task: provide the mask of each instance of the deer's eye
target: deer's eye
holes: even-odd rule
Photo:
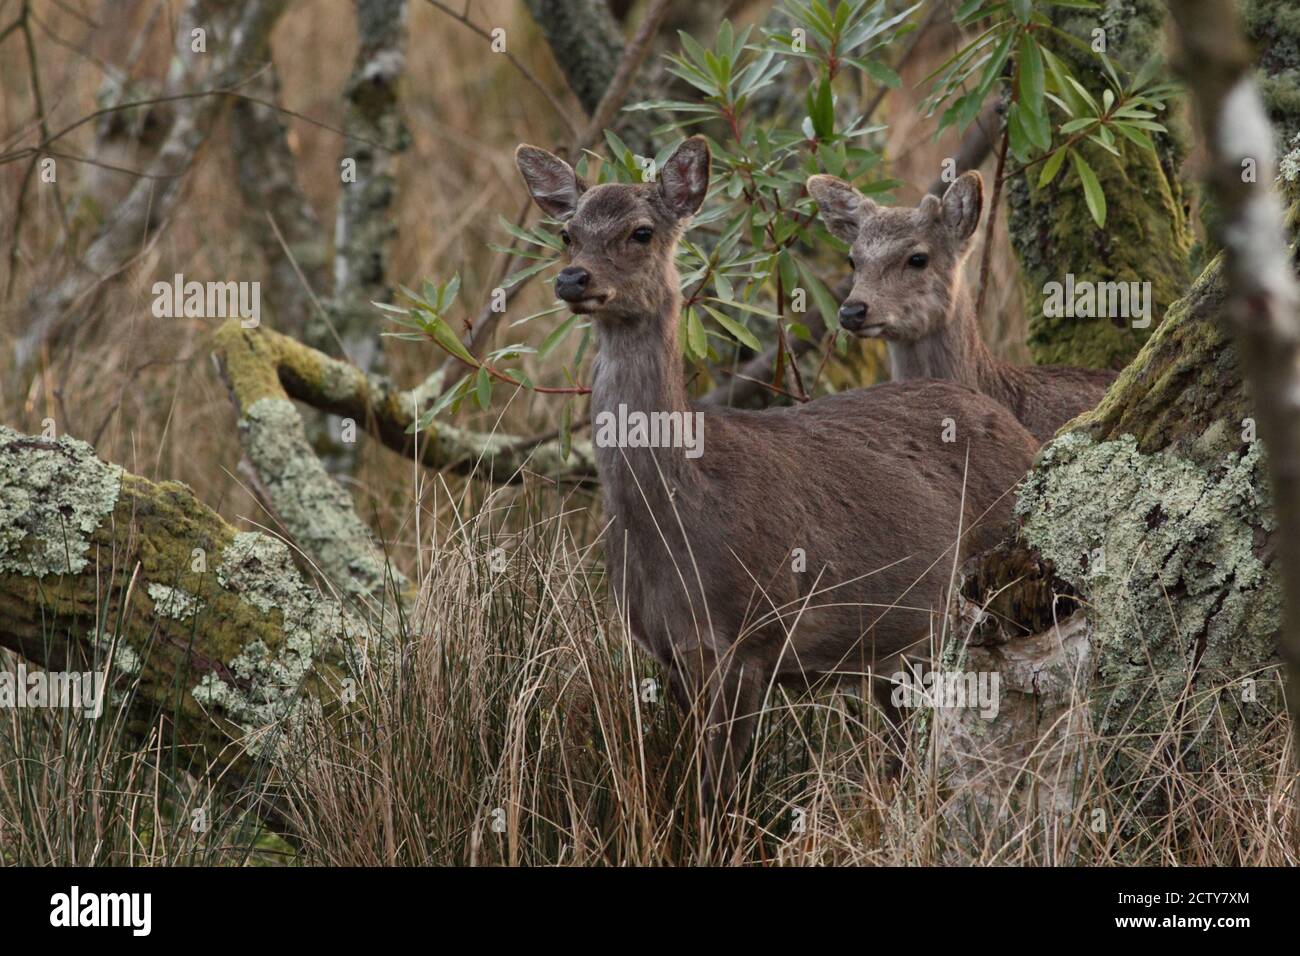
[[[908,258],[907,262],[908,266],[918,269],[925,268],[929,261],[929,256],[924,253],[915,253]]]
[[[560,236],[563,242],[567,247],[571,242],[571,237],[567,229],[561,229]]]
[[[856,263],[852,255],[850,255],[847,260],[851,270],[856,270]]]
[[[642,226],[635,229],[631,234],[631,238],[638,243],[649,243],[653,234],[652,228],[648,226]]]

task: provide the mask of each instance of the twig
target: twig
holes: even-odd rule
[[[262,98],[241,93],[236,88],[195,91],[148,98],[96,109],[64,127],[34,146],[0,154],[0,166],[44,151],[47,146],[79,128],[107,114],[149,105],[209,97],[223,96],[246,101],[263,106],[343,137],[359,141],[386,152],[392,151],[383,143],[348,133],[342,129]]]
[[[596,107],[586,128],[578,138],[571,152],[571,158],[576,159],[576,154],[596,141],[606,127],[610,125],[626,97],[634,77],[644,62],[671,0],[651,0],[650,5],[638,26],[633,38],[625,47],[610,83]]]
[[[811,399],[806,395],[796,395],[788,390],[768,382],[750,377],[738,372],[734,372],[721,368],[722,373],[736,379],[750,383],[758,387],[778,395],[783,396],[799,403],[807,403]]]
[[[571,110],[560,102],[535,75],[531,70],[515,57],[508,49],[504,54],[506,58],[524,77],[532,85],[544,96],[557,115],[575,136],[579,133],[569,114]],[[469,19],[467,6],[465,12],[457,12],[438,0],[425,0],[431,5],[465,26],[482,38],[489,41],[493,39],[490,33]]]
[[[983,307],[986,295],[993,243],[993,232],[999,205],[1003,179],[1002,174],[1008,149],[1009,129],[1004,126],[999,152],[985,234],[985,241],[981,256],[980,282],[975,311],[977,317],[983,318]]]
[[[462,357],[448,349],[431,334],[428,339],[458,362],[472,369],[486,371],[490,376],[504,383],[520,388],[542,394],[560,394],[581,395],[590,394],[591,388],[584,386],[570,386],[566,387],[554,386],[539,386],[527,384],[512,378],[489,363],[481,361],[474,363],[468,362]]]

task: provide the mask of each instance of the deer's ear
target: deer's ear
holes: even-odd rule
[[[981,217],[983,197],[983,184],[981,174],[976,171],[970,171],[965,173],[949,186],[943,197],[941,205],[943,223],[961,240],[967,239],[974,233]]]
[[[516,163],[536,204],[549,216],[560,221],[566,220],[574,214],[579,197],[586,188],[568,163],[548,151],[522,143],[515,152]]]
[[[667,160],[659,174],[659,185],[661,194],[669,209],[679,218],[689,217],[699,210],[708,191],[710,164],[710,151],[706,140],[701,136],[694,136],[685,140]]]
[[[838,238],[850,244],[856,240],[863,217],[875,210],[875,203],[846,181],[830,175],[819,174],[809,178],[806,184],[809,192],[817,203],[821,217],[830,232]]]

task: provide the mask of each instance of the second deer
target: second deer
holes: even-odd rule
[[[1005,407],[952,381],[901,382],[834,395],[794,407],[755,411],[698,405],[688,399],[678,332],[682,302],[674,253],[679,237],[706,197],[710,154],[702,137],[687,139],[664,164],[655,183],[586,185],[562,159],[533,146],[519,146],[515,160],[538,207],[561,224],[568,263],[556,280],[556,293],[576,313],[591,315],[599,343],[590,402],[597,462],[607,517],[606,570],[616,604],[638,642],[662,664],[679,703],[701,702],[711,729],[706,786],[728,790],[766,694],[775,683],[804,685],[818,678],[881,672],[899,653],[927,647],[936,614],[943,611],[955,559],[993,544],[1011,515],[1012,489],[1026,473],[1038,444]],[[622,421],[694,422],[692,449],[650,440],[646,430],[635,441],[603,442],[595,426],[613,416]]]
[[[963,270],[982,211],[983,188],[979,172],[965,172],[949,187],[942,199],[927,194],[918,207],[882,207],[840,178],[824,175],[812,176],[806,184],[830,233],[851,246],[852,291],[839,310],[840,325],[857,336],[885,338],[894,381],[940,377],[965,384],[1003,403],[1041,441],[1048,441],[1064,423],[1097,405],[1116,376],[1114,371],[1065,366],[1016,366],[998,360],[982,341],[973,303],[963,280]]]

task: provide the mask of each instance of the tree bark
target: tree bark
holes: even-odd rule
[[[1175,770],[1202,770],[1276,721],[1284,703],[1277,668],[1283,594],[1277,560],[1277,528],[1263,449],[1254,432],[1253,407],[1227,321],[1228,280],[1222,258],[1214,260],[1124,371],[1097,409],[1073,421],[1044,449],[1018,494],[1019,531],[1001,547],[970,562],[961,587],[968,669],[1007,673],[1001,712],[994,724],[978,727],[991,751],[973,762],[987,769],[982,787],[966,787],[953,818],[975,838],[987,835],[1028,799],[1042,813],[1045,832],[1075,811],[1090,740],[1134,739],[1151,745],[1115,748],[1103,770],[1107,783],[1133,814],[1158,809],[1177,797],[1165,788]],[[962,748],[979,717],[962,713],[947,740],[938,740],[943,763],[969,784],[973,759]],[[1030,760],[1017,761],[1028,726],[1042,737]],[[1017,683],[1004,662],[1011,659],[1031,678]],[[1086,650],[1077,643],[1080,624],[1086,629]]]
[[[291,747],[300,704],[333,698],[350,654],[362,653],[382,636],[306,580],[283,542],[260,533],[238,532],[178,482],[154,483],[96,458],[89,444],[65,437],[52,441],[26,436],[0,425],[0,644],[49,670],[96,668],[108,681],[108,705],[128,707],[130,729],[144,734],[162,718],[170,725],[193,772],[237,788],[266,760],[275,765]]]
[[[233,105],[231,130],[236,179],[245,207],[246,231],[252,237],[265,264],[266,304],[277,318],[281,330],[308,343],[327,343],[331,338],[317,299],[332,290],[326,233],[299,185],[294,153],[289,144],[288,129],[281,112],[273,105],[240,99]],[[248,87],[247,94],[270,104],[278,104],[280,83],[274,63],[268,60],[264,69]]]
[[[1183,70],[1197,99],[1200,123],[1211,158],[1209,183],[1221,209],[1220,242],[1223,248],[1227,295],[1224,310],[1233,327],[1251,387],[1261,435],[1266,440],[1277,523],[1277,544],[1285,583],[1286,610],[1280,648],[1289,666],[1289,700],[1296,740],[1300,743],[1300,293],[1282,225],[1281,207],[1274,189],[1274,130],[1252,80],[1250,50],[1238,30],[1233,6],[1223,0],[1188,0],[1173,11],[1183,50]],[[1248,176],[1242,165],[1254,163],[1253,174]]]
[[[343,179],[335,225],[333,331],[328,340],[310,343],[330,353],[337,349],[362,370],[379,369],[382,356],[374,330],[374,301],[387,302],[392,298],[387,274],[388,252],[396,233],[396,226],[389,214],[396,200],[396,154],[405,149],[409,139],[399,108],[398,85],[404,69],[403,45],[407,34],[407,0],[355,0],[359,47],[355,65],[345,92],[347,106],[345,128],[348,135],[339,160]]]
[[[595,115],[603,97],[612,84],[622,56],[624,44],[619,28],[605,0],[525,0],[528,10],[540,29],[570,87],[589,117]],[[651,156],[655,153],[652,132],[654,120],[647,114],[623,114],[617,124],[617,129],[626,144],[637,154]],[[578,122],[579,129],[587,124]]]
[[[1255,48],[1257,65],[1256,78],[1270,120],[1278,135],[1278,148],[1289,149],[1295,137],[1300,134],[1300,20],[1292,0],[1248,0],[1243,6],[1247,36]]]

